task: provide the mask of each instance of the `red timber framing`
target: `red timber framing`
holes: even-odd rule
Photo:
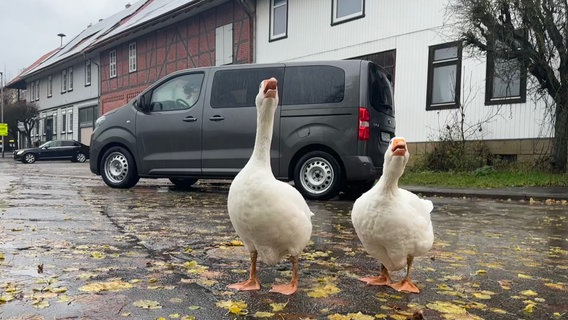
[[[230,1],[176,23],[140,36],[135,39],[125,41],[107,50],[102,51],[100,56],[101,74],[101,95],[100,114],[113,110],[125,104],[154,82],[166,75],[175,71],[189,68],[215,65],[215,28],[231,23],[233,24],[233,64],[252,63],[251,44],[251,25],[249,17],[243,7],[235,1]],[[129,72],[128,49],[131,42],[136,42],[137,69],[133,72]],[[110,79],[109,60],[109,53],[116,49],[117,76]]]

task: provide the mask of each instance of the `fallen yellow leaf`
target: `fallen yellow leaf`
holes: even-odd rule
[[[288,302],[284,303],[271,303],[270,305],[272,309],[273,312],[277,312],[281,311],[285,308],[288,303]]]
[[[79,291],[88,292],[114,291],[120,291],[129,289],[134,286],[130,283],[119,280],[113,280],[115,281],[101,282],[94,282],[83,286],[79,288]]]
[[[134,306],[145,309],[159,309],[163,307],[159,304],[159,302],[151,300],[139,300],[132,303]]]
[[[258,318],[270,318],[274,316],[274,313],[268,312],[263,312],[257,311],[253,316],[253,317]]]
[[[322,298],[330,296],[330,295],[339,293],[341,291],[338,287],[333,284],[327,284],[322,286],[318,286],[307,293],[308,296],[314,298]]]
[[[522,295],[529,296],[536,296],[539,294],[532,290],[525,290],[519,293]]]
[[[456,315],[462,315],[467,313],[465,308],[462,307],[451,303],[450,302],[440,301],[436,301],[426,305],[427,308],[438,311],[442,313]]]
[[[246,308],[249,306],[243,301],[234,301],[229,300],[225,301],[220,301],[216,303],[217,306],[226,309],[231,313],[238,315],[244,315],[248,314],[248,310]]]
[[[375,317],[368,315],[363,314],[360,312],[356,313],[350,313],[346,315],[336,314],[330,315],[328,316],[328,320],[371,320],[375,319]]]
[[[545,283],[545,287],[546,286],[553,289],[561,290],[566,291],[566,287],[565,289],[564,285],[555,283]]]

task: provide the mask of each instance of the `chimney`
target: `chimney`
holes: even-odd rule
[[[130,2],[129,4],[128,2],[125,6],[126,9],[130,8],[131,6]]]

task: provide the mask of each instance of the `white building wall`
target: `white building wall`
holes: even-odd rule
[[[45,130],[45,119],[50,116],[54,118],[55,129],[53,132],[53,139],[70,139],[87,141],[86,137],[80,137],[79,122],[79,109],[98,105],[99,91],[99,72],[98,68],[99,64],[97,57],[91,61],[91,81],[90,85],[86,85],[85,76],[85,60],[79,59],[72,63],[65,65],[61,65],[56,68],[50,70],[40,71],[36,77],[30,78],[30,82],[27,83],[28,88],[31,88],[31,81],[40,80],[40,93],[39,100],[33,101],[38,106],[40,113],[40,120],[39,135],[34,135],[33,140],[46,141]],[[73,66],[73,90],[62,92],[62,69],[68,69]],[[50,74],[52,77],[52,97],[47,97],[48,87],[48,78]],[[62,126],[63,118],[63,114],[71,114],[72,122],[67,115],[66,120],[67,123],[65,131]],[[31,101],[31,90],[27,90],[28,97],[28,101]]]
[[[429,46],[455,41],[452,35],[454,28],[446,22],[445,7],[447,0],[365,1],[365,17],[340,24],[331,27],[332,0],[289,0],[287,38],[269,42],[269,0],[258,0],[257,5],[256,46],[256,63],[285,61],[343,59],[396,49],[395,100],[397,127],[397,134],[405,137],[411,142],[423,142],[437,139],[447,123],[451,123],[457,109],[426,111],[426,101]],[[543,129],[543,125],[549,125],[544,116],[545,112],[543,104],[535,104],[527,91],[527,103],[498,106],[488,106],[484,105],[485,93],[485,60],[468,56],[468,52],[464,49],[462,65],[462,102],[466,107],[466,125],[476,129],[481,122],[481,131],[476,131],[469,139],[511,139],[551,137],[550,130]]]

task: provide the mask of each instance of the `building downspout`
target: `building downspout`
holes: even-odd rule
[[[243,7],[249,19],[249,63],[255,63],[254,40],[255,17],[255,9],[253,5],[247,0],[239,0],[239,4]]]

